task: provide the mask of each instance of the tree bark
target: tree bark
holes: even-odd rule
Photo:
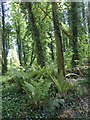
[[[64,63],[63,51],[62,44],[62,39],[60,30],[58,17],[57,4],[56,2],[52,2],[52,7],[53,17],[54,27],[54,31],[56,43],[57,53],[57,61],[58,69],[59,75],[62,71],[63,76],[65,76]]]
[[[27,62],[25,49],[24,42],[22,45],[23,53],[23,57],[24,65],[27,65]]]
[[[7,58],[6,47],[5,49],[6,45],[5,34],[5,19],[4,6],[2,1],[1,5],[2,9],[2,75],[4,75],[7,71]]]
[[[21,39],[20,26],[19,19],[17,22],[16,28],[17,40],[18,51],[19,61],[20,61],[20,65],[22,65],[22,44]]]
[[[73,32],[72,39],[72,47],[73,51],[72,62],[72,67],[76,67],[78,63],[79,58],[78,51],[78,39],[77,36],[78,35],[77,31],[78,33],[77,28],[77,23],[78,25],[77,20],[77,16],[78,18],[77,11],[77,3],[75,2],[71,2],[71,6],[72,18],[72,34]]]
[[[29,16],[32,26],[32,30],[35,42],[36,42],[36,46],[37,58],[37,62],[41,67],[45,66],[44,56],[43,51],[43,50],[40,38],[40,33],[38,27],[37,27],[35,19],[32,8],[32,3],[29,3],[27,4]]]
[[[88,35],[89,35],[89,39],[90,39],[90,2],[88,2]],[[89,41],[90,41],[90,40]]]
[[[51,40],[50,45],[51,54],[52,62],[54,62],[54,47],[53,42],[52,33],[48,33],[49,36]]]
[[[90,82],[90,2],[88,0],[88,9],[87,13],[88,13],[87,17],[88,21],[88,77],[87,75],[88,83]],[[90,93],[90,83],[87,87],[88,95],[88,99],[89,101],[90,95],[89,96]],[[88,109],[89,107],[90,108],[90,102],[88,101]],[[90,109],[89,109],[88,113],[88,117],[90,113]]]
[[[87,19],[88,19],[88,63],[89,63],[89,65],[90,65],[90,2],[88,2],[88,16],[87,16]],[[89,67],[90,67],[90,66]],[[90,68],[89,68],[90,69]]]
[[[85,3],[82,2],[82,11],[83,23],[84,27],[86,27],[86,18],[85,15],[86,17],[85,7]],[[86,30],[85,31],[86,33]]]

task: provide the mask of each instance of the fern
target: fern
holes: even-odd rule
[[[24,81],[23,88],[26,92],[29,97],[31,98],[32,102],[34,102],[34,104],[39,104],[43,102],[41,101],[45,101],[46,98],[47,100],[48,94],[50,92],[48,92],[51,85],[51,82],[49,82],[46,80],[42,81],[44,80],[37,81],[39,82],[31,80],[31,83],[25,82]]]
[[[67,81],[66,80],[63,76],[61,71],[59,78],[58,79],[54,77],[51,76],[51,78],[55,84],[57,89],[60,94],[65,93],[70,89],[73,88],[73,85],[71,84]]]

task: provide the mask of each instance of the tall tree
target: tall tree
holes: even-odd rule
[[[77,36],[78,35],[77,31],[78,33],[77,28],[77,23],[78,25],[77,20],[78,19],[77,16],[78,18],[77,11],[77,2],[71,2],[71,13],[72,27],[72,47],[73,51],[72,62],[72,67],[76,67],[77,64],[79,59],[78,50],[78,39]]]
[[[88,43],[89,47],[88,45],[89,57],[88,61],[90,64],[90,2],[88,2],[88,17],[87,15],[88,21],[88,39],[89,37],[88,41],[89,45]]]
[[[86,27],[86,15],[85,8],[85,4],[86,3],[82,2],[82,11],[83,23],[81,23],[85,26],[83,27]],[[86,32],[86,29],[85,30]]]
[[[52,62],[54,62],[54,47],[53,34],[53,26],[51,22],[49,25],[49,29],[48,33],[50,40],[49,46],[50,48],[51,54]]]
[[[5,74],[7,70],[7,56],[6,49],[6,45],[5,32],[5,19],[4,6],[3,2],[1,3],[2,13],[2,74]]]
[[[89,35],[89,39],[90,39],[90,2],[88,2],[88,16],[87,17],[88,17],[88,35]],[[90,40],[89,41],[90,41]]]
[[[90,80],[90,2],[88,1],[88,15],[87,15],[87,19],[88,19],[88,83],[90,82],[89,80]],[[89,83],[87,89],[88,89],[88,95],[90,93],[90,84]],[[88,117],[90,112],[90,109],[89,109],[89,111],[88,111]],[[88,96],[88,100],[89,100],[89,96]],[[90,108],[90,104],[89,104],[89,108]],[[90,103],[90,102],[89,102]]]
[[[14,36],[15,42],[17,45],[17,51],[19,59],[20,65],[24,65],[22,64],[24,63],[27,61],[24,62],[25,58],[24,60],[25,56],[25,45],[24,47],[25,39],[24,41],[25,31],[26,29],[24,28],[26,28],[24,19],[23,18],[23,14],[21,12],[20,3],[11,3],[12,12],[11,10],[12,19],[13,29],[15,33]]]
[[[20,21],[18,19],[16,23],[16,28],[17,40],[18,52],[19,57],[20,65],[22,65],[22,44],[21,39],[20,26]]]
[[[13,4],[12,2],[12,10],[14,11],[13,15],[14,14],[13,20],[14,22],[16,34],[17,43],[18,51],[17,50],[18,54],[20,63],[21,66],[22,64],[22,46],[21,33],[21,24],[22,26],[21,21],[21,16],[20,5],[16,3]]]
[[[49,44],[51,52],[51,56],[53,63],[54,61],[54,48],[53,41],[53,37],[51,32],[48,32],[49,37],[51,40],[50,44]]]
[[[44,56],[43,52],[42,43],[41,45],[40,35],[39,28],[37,27],[35,19],[32,8],[32,3],[29,3],[27,4],[29,16],[30,23],[32,24],[32,34],[34,35],[32,35],[34,38],[36,45],[37,58],[37,62],[40,66],[41,64],[41,67],[45,66]]]
[[[2,43],[1,38],[2,40],[1,35],[1,30],[2,32],[1,25],[1,3],[0,6],[0,74],[1,76],[2,68],[2,61],[1,63],[2,59]]]
[[[62,44],[62,40],[61,33],[59,25],[58,14],[58,10],[57,3],[56,2],[52,2],[52,8],[53,16],[54,28],[55,38],[56,42],[57,54],[57,60],[59,75],[61,71],[63,74],[63,76],[65,76],[64,63],[63,51]]]

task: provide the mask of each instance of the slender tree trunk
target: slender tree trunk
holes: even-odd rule
[[[87,15],[88,23],[88,54],[89,52],[88,57],[89,68],[90,66],[90,2],[88,2],[88,17]]]
[[[82,17],[83,17],[83,21],[81,23],[82,24],[82,31],[84,32],[81,34],[81,36],[82,36],[82,34],[87,34],[87,12],[86,12],[86,8],[85,8],[86,4],[84,2],[82,2]],[[83,39],[80,40],[80,42],[82,43],[82,41]],[[81,37],[82,38],[82,37]]]
[[[9,33],[7,33],[6,36],[6,56],[7,56],[10,48],[9,41]]]
[[[5,20],[4,7],[3,2],[1,3],[2,11],[2,74],[5,74],[7,71],[7,60],[6,47],[5,49],[6,45],[5,34]]]
[[[26,55],[24,43],[22,44],[23,54],[24,65],[28,64],[27,63]]]
[[[86,20],[85,15],[86,17],[85,9],[85,5],[82,1],[82,14],[84,27],[86,27]],[[86,30],[85,31],[86,33]]]
[[[55,37],[56,41],[57,55],[57,60],[59,75],[61,71],[63,74],[63,76],[65,76],[64,63],[63,51],[62,46],[62,39],[60,30],[58,17],[57,4],[56,2],[52,2],[52,9],[53,15],[54,29]]]
[[[1,3],[0,6],[0,76],[2,73],[2,33],[1,22],[1,18],[2,20],[1,15],[2,12],[1,7]]]
[[[88,9],[87,13],[88,13],[87,17],[88,21],[88,77],[87,75],[88,79],[87,77],[88,81],[88,85],[87,89],[88,93],[88,109],[89,107],[90,108],[90,100],[89,102],[90,96],[90,83],[89,85],[90,81],[90,2],[88,0]],[[89,117],[90,114],[90,109],[89,109],[88,114]]]
[[[52,33],[48,33],[49,36],[51,40],[50,44],[51,56],[53,63],[54,61],[54,47],[53,42]]]
[[[29,2],[27,5],[28,9],[29,16],[32,26],[32,30],[34,37],[35,43],[36,41],[36,46],[37,58],[37,62],[40,66],[41,64],[41,67],[45,66],[44,56],[43,51],[43,50],[40,38],[40,33],[38,27],[37,27],[35,19],[32,8],[32,3]]]
[[[76,67],[78,63],[79,58],[78,51],[78,44],[77,31],[77,2],[71,2],[71,6],[72,18],[72,32],[73,34],[72,38],[73,36],[72,41],[72,47],[73,51],[72,62],[72,67]]]
[[[17,40],[18,51],[19,61],[20,61],[20,65],[22,65],[22,44],[21,39],[20,26],[19,20],[17,20],[16,27]]]
[[[71,9],[68,9],[68,20],[69,30],[71,30],[71,20],[72,22],[71,16],[72,12],[71,14]],[[72,40],[73,39],[69,38],[68,43],[69,47],[73,46],[72,45]]]
[[[89,35],[89,39],[90,39],[90,2],[88,2],[88,35]],[[90,41],[90,40],[89,41]]]
[[[32,65],[35,59],[35,56],[34,51],[35,53],[34,48],[34,41],[32,44],[32,49],[31,56],[30,67]]]

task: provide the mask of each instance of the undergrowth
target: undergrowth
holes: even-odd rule
[[[72,96],[68,95],[71,93],[73,94],[74,93],[78,98],[78,96],[82,96],[86,94],[86,89],[81,87],[82,86],[78,86],[78,84],[72,84],[65,79],[62,75],[62,72],[59,77],[57,77],[57,73],[56,66],[52,65],[51,66],[42,68],[36,66],[32,66],[32,68],[27,69],[27,70],[23,68],[15,69],[17,68],[11,68],[9,72],[5,75],[7,76],[2,76],[3,92],[3,114],[4,118],[12,117],[10,118],[16,117],[18,116],[19,118],[31,116],[32,119],[33,118],[37,118],[40,114],[41,118],[42,118],[46,116],[48,117],[53,116],[57,116],[60,112],[61,111],[67,107],[68,107],[67,102],[67,97],[69,96],[68,100],[71,102],[70,108],[72,106],[76,107],[75,106],[75,101],[73,102],[75,96],[70,97]],[[31,115],[29,113],[30,110]],[[72,90],[74,92],[72,93]]]

